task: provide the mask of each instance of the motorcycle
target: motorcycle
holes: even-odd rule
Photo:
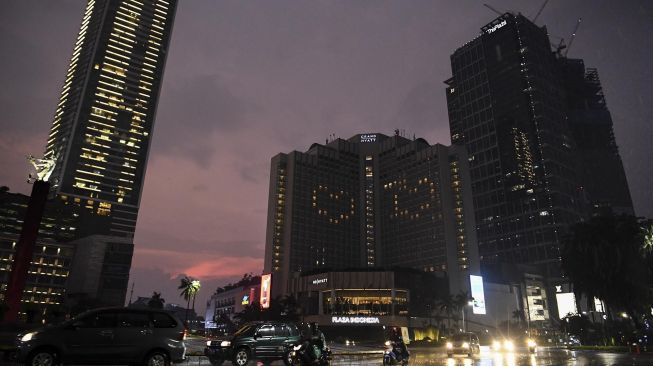
[[[303,342],[295,345],[291,345],[288,350],[287,364],[290,366],[307,366],[311,365],[322,366],[329,366],[332,358],[332,352],[328,347],[321,349],[312,343]],[[306,347],[315,347],[312,351]],[[314,358],[316,354],[318,358]]]
[[[384,352],[383,363],[384,366],[389,365],[407,365],[409,361],[410,356],[407,349],[405,345],[401,342],[386,341],[385,344],[386,348]]]

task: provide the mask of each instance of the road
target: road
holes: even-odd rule
[[[559,349],[540,349],[535,355],[525,352],[517,352],[510,354],[495,354],[485,347],[480,354],[472,358],[458,356],[448,359],[444,349],[411,349],[411,360],[409,365],[422,366],[559,366],[574,366],[631,365],[653,365],[653,354],[608,353],[592,351],[570,351]],[[332,365],[352,366],[357,365],[382,365],[381,354],[377,355],[335,355]],[[210,365],[205,358],[195,359],[188,362],[187,366],[206,366]],[[283,366],[282,361],[275,361],[270,366]],[[252,362],[250,366],[262,366],[261,362]],[[225,362],[223,366],[229,366],[230,362]]]
[[[471,358],[460,356],[448,358],[444,349],[412,349],[410,366],[528,366],[597,366],[630,365],[634,366],[647,365],[653,366],[653,354],[608,353],[592,351],[570,351],[558,349],[541,349],[534,355],[524,352],[516,352],[512,354],[495,354],[487,349],[483,349],[480,355]],[[382,366],[381,353],[377,355],[364,354],[334,355],[333,366],[375,365]],[[187,361],[178,366],[211,366],[206,357],[190,357]],[[283,366],[282,361],[275,361],[269,366]],[[247,366],[263,366],[261,362],[252,362]],[[223,366],[230,366],[231,362],[224,362]],[[6,366],[18,364],[12,362]],[[1,360],[0,364],[4,365]]]

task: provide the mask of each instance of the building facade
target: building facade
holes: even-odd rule
[[[582,59],[559,58],[561,74],[565,83],[568,113],[568,118],[576,148],[575,152],[578,162],[579,174],[586,211],[590,216],[616,214],[635,214],[623,165],[614,136],[612,116],[608,109],[597,70],[593,68],[586,68]]]
[[[73,207],[63,204],[56,200],[49,200],[46,204],[38,232],[38,237],[28,273],[19,311],[19,315],[22,320],[36,321],[44,319],[50,320],[63,316],[63,308],[66,301],[66,286],[74,256],[74,245],[65,243],[73,239],[77,235],[79,226],[79,215]],[[0,193],[0,302],[3,302],[16,252],[16,246],[20,236],[30,197],[19,193],[13,193],[3,189]]]
[[[409,267],[428,272],[439,272],[448,274],[453,292],[468,288],[468,274],[478,272],[478,259],[467,155],[463,147],[455,146],[431,145],[423,139],[408,139],[399,135],[389,136],[377,133],[355,135],[348,140],[335,139],[323,145],[314,143],[308,151],[280,154],[272,158],[264,272],[272,274],[273,295],[287,294],[292,274],[320,269],[333,270],[358,268]]]
[[[482,28],[479,36],[458,49],[451,55],[452,77],[445,82],[452,143],[464,145],[469,152],[470,166],[479,251],[483,270],[488,272],[501,263],[525,263],[542,265],[551,276],[559,273],[559,245],[568,226],[582,219],[584,211],[580,184],[578,179],[574,137],[567,121],[565,87],[560,77],[558,57],[552,52],[546,28],[537,26],[522,15],[504,14]]]
[[[246,306],[258,304],[260,298],[261,280],[260,276],[256,276],[247,284],[242,284],[229,289],[217,292],[211,296],[207,303],[205,318],[205,328],[207,334],[215,335],[235,332],[235,324],[239,322],[234,316],[244,310]]]
[[[176,7],[176,0],[88,0],[46,146],[45,157],[57,160],[50,181],[57,183],[56,194],[61,201],[84,208],[94,215],[85,216],[84,226],[92,233],[133,238],[158,100]]]

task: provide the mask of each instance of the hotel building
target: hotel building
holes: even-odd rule
[[[467,156],[463,147],[455,146],[431,145],[423,139],[408,139],[397,134],[390,136],[377,133],[356,135],[346,140],[338,138],[323,145],[315,143],[305,152],[294,151],[272,157],[264,272],[272,274],[273,296],[287,294],[292,291],[292,279],[303,273],[310,272],[362,269],[367,270],[397,267],[411,268],[448,277],[450,291],[469,290],[469,274],[478,274],[479,267]]]

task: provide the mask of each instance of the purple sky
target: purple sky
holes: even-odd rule
[[[332,133],[344,138],[362,132],[391,133],[397,127],[431,142],[450,143],[443,81],[450,76],[449,55],[459,46],[477,36],[480,27],[496,16],[479,1],[463,0],[449,1],[315,0],[293,1],[180,1],[156,121],[137,229],[132,275],[135,286],[134,296],[151,294],[153,290],[162,291],[167,302],[179,302],[176,277],[183,272],[204,281],[197,304],[201,304],[217,287],[248,272],[261,273],[264,248],[270,158],[277,153],[306,149],[314,142],[323,142]],[[578,16],[584,19],[569,56],[584,58],[587,66],[598,68],[615,126],[615,131],[638,215],[653,217],[653,147],[653,68],[653,1],[573,0],[551,0],[537,21],[547,25],[551,35],[569,37]],[[0,3],[0,185],[8,185],[12,191],[28,193],[26,154],[42,154],[85,4],[80,0],[35,1],[11,0]],[[498,10],[516,10],[530,16],[536,13],[542,1],[491,1]]]

